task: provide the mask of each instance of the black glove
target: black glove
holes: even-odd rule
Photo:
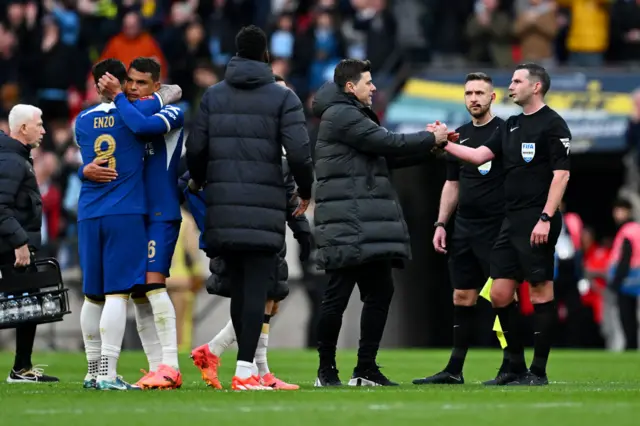
[[[295,237],[299,244],[300,248],[299,258],[302,263],[308,260],[310,256],[312,243],[311,240],[311,233],[301,233],[295,236]]]

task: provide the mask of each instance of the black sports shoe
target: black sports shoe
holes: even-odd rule
[[[505,384],[508,386],[544,386],[549,384],[547,376],[538,376],[529,371],[517,376],[515,379]]]
[[[412,380],[412,383],[416,385],[434,384],[439,385],[451,385],[464,384],[464,378],[462,374],[455,375],[450,373],[446,371],[442,371],[431,376],[426,377]]]
[[[56,377],[50,376],[43,374],[43,370],[41,365],[37,365],[30,368],[26,368],[18,371],[12,370],[9,375],[7,379],[7,383],[52,383],[59,382],[59,379]]]
[[[314,386],[317,387],[342,386],[342,382],[340,380],[338,374],[339,372],[334,365],[328,367],[320,367],[318,370],[318,374]]]
[[[487,381],[483,382],[483,385],[488,386],[502,386],[517,379],[518,375],[509,371],[508,367],[503,365],[499,370],[495,378]]]
[[[349,386],[398,386],[399,384],[390,380],[380,371],[380,367],[376,365],[370,368],[360,369],[356,367],[351,378],[348,383]]]

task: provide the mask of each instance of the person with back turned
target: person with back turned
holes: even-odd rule
[[[315,151],[317,184],[315,189],[314,232],[318,250],[318,266],[331,276],[323,298],[318,326],[318,347],[320,362],[315,386],[341,386],[335,359],[337,342],[343,315],[356,283],[364,303],[361,319],[361,331],[358,361],[349,384],[355,386],[388,386],[397,385],[382,374],[376,363],[376,357],[385,326],[393,292],[392,267],[398,266],[411,257],[408,229],[390,177],[390,168],[410,165],[404,160],[412,156],[419,159],[429,154],[437,142],[445,142],[449,136],[445,128],[406,134],[390,132],[380,125],[377,117],[370,107],[375,90],[368,61],[344,59],[335,67],[334,81],[325,84],[316,94],[312,107],[314,115],[321,118]]]
[[[14,274],[31,263],[32,253],[38,250],[41,244],[42,208],[42,201],[33,167],[33,163],[30,152],[32,148],[39,146],[45,133],[41,110],[31,105],[20,104],[13,107],[8,116],[10,135],[0,132],[0,267],[3,276]],[[42,369],[32,365],[31,358],[36,331],[35,323],[16,327],[16,354],[13,368],[7,379],[7,383],[59,382],[57,378],[43,374]]]
[[[291,172],[298,186],[297,193],[301,200],[295,215],[304,213],[310,200],[313,181],[313,167],[302,104],[299,98],[291,90],[276,83],[270,66],[266,34],[256,26],[249,26],[242,29],[236,37],[237,54],[228,63],[223,81],[209,88],[204,94],[187,142],[187,163],[192,181],[189,186],[193,192],[203,186],[207,205],[204,236],[207,254],[210,258],[222,255],[227,266],[231,283],[231,315],[238,342],[237,366],[232,382],[232,390],[272,390],[252,374],[253,361],[261,332],[268,290],[275,286],[279,252],[284,244],[287,207],[286,187],[283,177],[281,156],[284,147]],[[210,350],[206,347],[196,349]]]

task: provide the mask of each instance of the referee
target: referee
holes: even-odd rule
[[[568,183],[570,166],[569,153],[571,134],[564,119],[544,103],[544,97],[550,87],[550,78],[544,67],[529,63],[517,67],[509,87],[509,95],[515,103],[522,107],[523,112],[508,119],[501,136],[496,134],[482,146],[474,149],[460,144],[444,143],[444,150],[465,161],[479,165],[502,156],[505,173],[506,216],[491,255],[491,277],[495,280],[491,289],[491,300],[502,326],[508,346],[510,372],[518,376],[502,384],[525,385],[548,385],[546,367],[552,341],[552,334],[558,319],[553,286],[555,246],[563,224],[558,209]],[[530,368],[526,368],[522,342],[518,334],[518,311],[514,298],[518,283],[524,280],[531,284],[531,300],[534,306],[534,356]]]
[[[463,367],[476,321],[476,305],[479,293],[490,274],[490,253],[498,235],[504,218],[504,171],[502,161],[490,161],[480,166],[461,162],[456,157],[449,157],[447,164],[447,179],[442,190],[438,220],[434,225],[435,229],[433,244],[436,252],[449,254],[449,271],[453,289],[454,318],[453,335],[453,349],[448,363],[444,370],[432,376],[413,380],[413,384],[464,384]],[[505,122],[491,113],[491,106],[496,97],[491,77],[486,74],[479,72],[466,75],[464,96],[466,107],[472,117],[471,121],[455,130],[460,136],[460,143],[473,148],[479,147],[496,132],[502,133]],[[447,234],[445,227],[457,206],[451,245],[446,244]],[[507,371],[508,361],[506,353],[496,378],[485,383],[494,385]]]
[[[30,265],[32,253],[41,246],[42,201],[35,175],[30,151],[34,147],[39,146],[45,133],[42,120],[42,111],[34,106],[21,104],[13,107],[8,116],[10,135],[0,132],[0,268],[3,276],[20,273],[20,269]],[[45,375],[40,368],[36,368],[32,365],[31,358],[36,331],[36,324],[28,324],[16,328],[16,354],[13,368],[7,379],[8,383],[58,382],[57,378]]]

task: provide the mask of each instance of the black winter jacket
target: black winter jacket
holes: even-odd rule
[[[287,191],[287,197],[289,201],[287,211],[287,223],[293,234],[296,239],[307,238],[310,233],[310,228],[308,220],[304,215],[296,217],[293,214],[297,207],[297,202],[290,200],[293,198],[296,186],[293,178],[290,173],[286,159],[283,158],[282,165],[285,183]],[[212,274],[206,282],[207,291],[211,294],[217,295],[225,297],[230,297],[230,284],[227,272],[226,265],[222,257],[216,257],[210,260],[210,270]],[[288,278],[288,266],[285,259],[286,255],[286,244],[283,245],[279,253],[279,262],[277,276],[277,283],[275,288],[269,290],[268,295],[269,299],[279,301],[285,298],[288,294],[289,290],[287,282]]]
[[[42,201],[35,175],[29,147],[10,137],[4,133],[0,131],[0,254],[11,252],[27,243],[32,249],[37,249],[41,246]]]
[[[289,89],[276,84],[270,66],[265,63],[234,57],[228,64],[224,80],[208,89],[201,100],[200,108],[186,144],[188,168],[194,181],[204,186],[207,209],[205,225],[205,240],[209,257],[236,251],[280,251],[284,243],[287,199],[282,170],[281,159],[283,146],[301,198],[310,199],[313,180],[313,169],[302,104],[297,96]]]
[[[319,89],[315,96],[312,107],[314,115],[321,118],[315,150],[316,186],[315,191],[314,236],[318,251],[317,256],[319,268],[328,270],[357,265],[376,260],[396,260],[393,265],[400,266],[402,260],[411,258],[409,234],[395,191],[390,181],[390,168],[411,165],[405,162],[409,155],[422,160],[434,148],[435,140],[433,134],[425,131],[409,134],[394,133],[380,126],[377,116],[352,95],[344,93],[334,83],[329,82]]]

